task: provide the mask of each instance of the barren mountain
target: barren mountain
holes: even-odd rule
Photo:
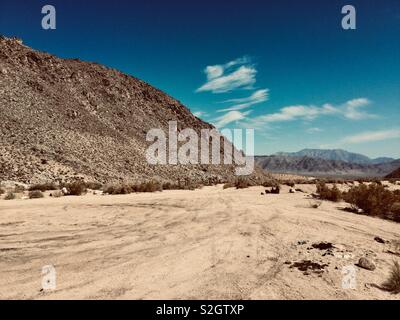
[[[395,160],[391,162],[386,162],[379,164],[366,164],[354,163],[338,160],[329,160],[317,157],[301,156],[297,157],[281,155],[275,155],[271,156],[259,156],[255,157],[255,162],[264,169],[270,172],[289,173],[310,175],[353,176],[373,176],[378,177],[386,175],[400,165],[400,160]]]
[[[366,164],[375,164],[386,163],[394,161],[396,159],[385,157],[381,157],[373,159],[361,154],[357,153],[349,152],[345,150],[339,149],[303,149],[297,152],[279,152],[275,154],[280,156],[301,157],[307,156],[305,157],[319,158],[327,160],[334,160],[343,161],[351,163]]]
[[[398,168],[386,176],[386,178],[400,178],[400,167]]]
[[[234,166],[198,165],[161,165],[151,166],[146,162],[145,151],[151,143],[146,141],[146,133],[153,128],[159,128],[168,133],[168,121],[178,121],[178,130],[190,127],[199,133],[201,129],[209,129],[214,127],[194,116],[185,106],[165,93],[138,79],[96,63],[83,62],[77,59],[60,59],[50,54],[36,51],[23,44],[20,39],[0,37],[0,180],[14,180],[28,183],[58,179],[69,180],[79,177],[89,180],[104,182],[112,180],[135,180],[156,178],[163,180],[188,179],[192,181],[218,181],[233,177]]]

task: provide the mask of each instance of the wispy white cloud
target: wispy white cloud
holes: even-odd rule
[[[346,137],[341,140],[341,143],[346,144],[353,144],[369,142],[377,141],[400,138],[400,128],[397,128],[393,129],[383,130],[373,131],[369,131],[349,136]]]
[[[245,119],[246,117],[251,111],[242,112],[238,111],[231,111],[221,116],[216,118],[214,121],[216,127],[219,128],[223,127],[232,122],[233,122]]]
[[[320,132],[324,131],[320,128],[316,127],[311,127],[313,128],[309,128],[305,131],[310,134],[311,134],[319,132]]]
[[[285,107],[279,110],[279,112],[263,115],[257,117],[252,120],[257,122],[268,123],[276,122],[291,121],[300,119],[305,120],[312,120],[322,115],[334,114],[340,112],[336,108],[328,104],[321,106],[322,107],[301,105],[289,106]]]
[[[226,100],[224,103],[236,103],[228,108],[218,110],[218,112],[222,112],[240,110],[251,107],[251,106],[268,100],[269,96],[269,90],[267,89],[263,89],[253,92],[249,97],[243,98]]]
[[[204,71],[207,78],[207,82],[197,89],[196,92],[202,92],[209,91],[215,93],[219,93],[228,92],[240,88],[244,88],[251,89],[257,80],[255,78],[257,71],[254,66],[250,64],[250,59],[247,57],[243,57],[231,61],[222,65],[215,65],[207,66]],[[232,67],[238,67],[235,69]]]
[[[350,100],[345,103],[343,107],[343,113],[345,117],[349,119],[358,120],[372,118],[377,117],[374,115],[370,114],[365,111],[360,109],[372,103],[367,99],[365,98],[358,98],[356,99]]]
[[[348,101],[343,104],[337,106],[327,103],[321,106],[309,105],[298,105],[283,107],[278,112],[261,115],[250,120],[256,123],[261,124],[266,123],[281,122],[299,120],[306,120],[311,121],[321,116],[334,115],[340,116],[352,120],[359,120],[376,117],[376,115],[370,114],[359,108],[369,105],[370,101],[365,98],[359,98],[357,99],[353,99]]]

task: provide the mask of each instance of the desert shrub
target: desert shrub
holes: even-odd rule
[[[342,193],[341,192],[337,187],[335,184],[331,189],[323,182],[321,182],[317,184],[317,191],[316,191],[319,196],[319,199],[323,200],[327,200],[331,201],[336,202],[340,201],[342,197]]]
[[[4,199],[7,200],[11,200],[16,199],[16,194],[12,192],[9,192],[5,195]]]
[[[223,189],[232,188],[236,186],[234,184],[229,182],[230,183],[227,183],[223,185]]]
[[[376,183],[373,183],[367,186],[363,184],[353,187],[346,193],[344,193],[344,200],[349,203],[355,208],[361,209],[365,214],[375,216],[388,217],[390,210],[396,201],[397,197],[394,193],[384,188],[383,186]]]
[[[295,188],[295,182],[291,181],[287,181],[286,183],[285,181],[285,185],[286,185],[293,188],[294,186]]]
[[[262,184],[263,187],[277,187],[279,186],[279,182],[276,180],[271,179],[271,180],[264,181]]]
[[[50,196],[55,197],[53,198],[58,198],[64,196],[64,194],[59,190],[55,190],[57,191],[52,192]]]
[[[57,190],[58,188],[56,184],[52,182],[47,182],[49,183],[35,184],[31,186],[30,186],[28,190],[31,191],[40,190],[38,191],[44,192],[50,190]]]
[[[95,182],[85,182],[85,185],[87,189],[95,190],[99,190],[102,189],[103,185],[101,183]]]
[[[145,182],[138,185],[133,185],[132,187],[132,191],[137,192],[150,192],[163,191],[162,186],[159,182],[151,181],[149,182]]]
[[[87,190],[85,183],[82,181],[74,181],[76,182],[69,183],[64,185],[64,186],[68,191],[68,195],[72,195],[77,196],[84,194],[88,191]]]
[[[163,190],[173,190],[177,188],[175,185],[170,182],[167,182],[162,185]]]
[[[391,270],[390,275],[388,279],[383,285],[384,289],[391,292],[391,293],[396,294],[400,293],[400,266],[398,262],[394,260]]]
[[[133,188],[127,185],[109,185],[103,189],[103,192],[109,194],[113,195],[120,194],[128,194],[133,192]]]
[[[5,192],[5,190],[1,188],[0,189],[0,195],[4,194]]]
[[[235,184],[236,189],[242,189],[247,188],[252,185],[250,183],[247,179],[243,178],[238,178],[235,183]]]
[[[400,222],[400,202],[395,202],[391,207],[390,211],[392,215],[392,219],[397,222]]]
[[[39,190],[33,190],[29,191],[29,199],[33,199],[42,198],[44,197],[43,193]]]

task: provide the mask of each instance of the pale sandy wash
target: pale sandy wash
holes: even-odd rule
[[[311,208],[307,193],[290,194],[286,186],[280,195],[262,195],[263,187],[253,187],[243,190],[225,189],[221,185],[193,191],[167,191],[155,193],[110,196],[90,195],[78,197],[48,198],[29,200],[0,200],[0,299],[399,299],[400,295],[393,295],[376,287],[384,282],[388,276],[392,261],[399,258],[387,252],[392,246],[374,241],[375,236],[391,241],[399,239],[400,223],[340,211],[346,204],[325,202],[317,209]],[[342,266],[355,264],[362,255],[374,260],[376,271],[370,271],[358,268],[356,273],[357,289],[342,289]],[[55,291],[41,291],[41,267],[54,264],[57,274],[57,287]],[[288,265],[304,259],[328,265],[321,275],[312,272],[308,275]],[[335,247],[330,255],[322,256],[327,251],[307,248],[322,241],[330,241]],[[302,189],[312,193],[315,189],[314,185],[300,185]]]

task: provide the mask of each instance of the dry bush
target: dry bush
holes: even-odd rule
[[[235,184],[234,184],[230,182],[227,183],[223,185],[223,189],[231,188],[235,187]]]
[[[287,181],[286,183],[285,181],[285,185],[286,185],[293,188],[295,187],[295,182],[291,181]]]
[[[163,190],[176,190],[177,188],[177,186],[170,182],[167,182],[162,185]]]
[[[0,189],[0,195],[4,194],[5,192],[5,190],[1,188]]]
[[[68,195],[80,196],[81,195],[86,193],[87,191],[86,184],[82,181],[77,181],[63,185],[68,191]]]
[[[331,189],[323,182],[319,182],[317,185],[317,191],[316,191],[319,196],[319,199],[323,200],[327,200],[331,201],[336,202],[340,201],[342,198],[342,192],[338,189],[336,185],[334,185]]]
[[[57,190],[53,192],[49,195],[52,197],[57,198],[64,196],[64,194],[59,190]]]
[[[135,192],[151,192],[162,191],[163,189],[161,183],[153,181],[149,181],[151,182],[145,182],[138,185],[134,185],[132,186],[132,190]]]
[[[100,183],[96,182],[85,182],[85,185],[87,189],[96,190],[101,190],[103,187],[104,186]]]
[[[9,192],[5,195],[4,200],[11,200],[16,199],[16,194],[12,192]]]
[[[247,179],[243,178],[239,177],[241,178],[239,178],[235,181],[235,185],[236,189],[242,189],[250,187],[251,185],[249,181]]]
[[[354,209],[361,209],[364,213],[368,215],[379,216],[385,218],[389,218],[390,212],[392,208],[396,201],[396,199],[400,201],[398,196],[393,192],[386,189],[381,184],[373,183],[367,186],[363,184],[353,187],[347,192],[343,194],[344,200],[352,205]]]
[[[398,262],[394,260],[391,270],[390,275],[387,281],[383,284],[383,288],[388,291],[394,294],[396,294],[400,293],[400,266]]]
[[[52,182],[46,182],[48,183],[37,184],[30,186],[28,190],[31,191],[38,190],[42,192],[44,192],[50,190],[57,190],[58,188],[56,184]]]
[[[43,193],[39,190],[33,190],[29,191],[29,196],[28,194],[29,199],[33,199],[42,198],[44,197]]]
[[[204,185],[204,184],[197,182],[186,181],[183,183],[182,184],[180,180],[177,184],[175,183],[168,182],[161,184],[161,189],[164,190],[193,190],[202,188]],[[205,185],[213,185],[209,183],[211,181],[205,181]]]
[[[392,219],[397,222],[400,222],[400,202],[395,202],[391,207],[390,211],[392,215]]]
[[[133,188],[127,185],[109,185],[104,188],[103,191],[105,193],[113,195],[120,194],[129,194],[133,192]]]
[[[266,180],[268,181],[264,181],[262,184],[263,187],[279,187],[279,182],[276,180]]]

